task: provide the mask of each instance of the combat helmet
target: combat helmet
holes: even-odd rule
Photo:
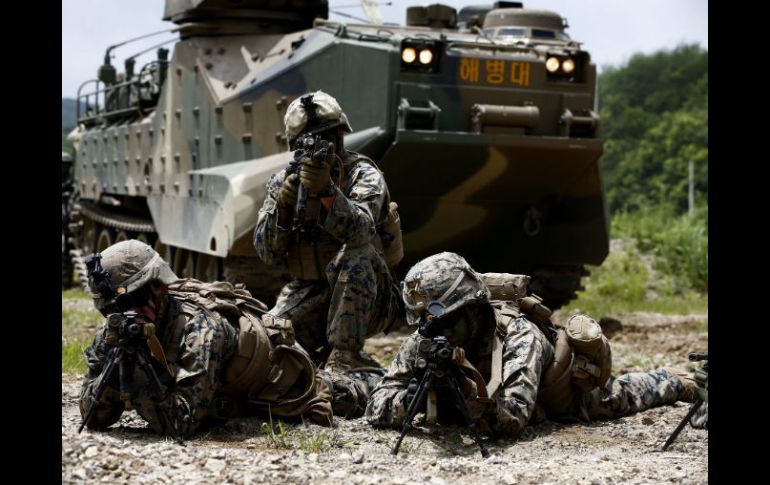
[[[97,308],[103,313],[110,310],[117,310],[124,311],[124,309],[115,307],[115,303],[122,295],[135,293],[149,283],[155,281],[168,285],[178,280],[177,276],[171,269],[167,262],[150,246],[137,240],[126,240],[114,244],[103,251],[87,258],[88,274],[88,285]]]
[[[330,95],[320,90],[315,92],[306,94],[292,101],[288,107],[284,119],[287,138],[290,148],[300,133],[318,133],[339,126],[343,126],[346,132],[351,133],[352,129],[345,114],[336,99]]]
[[[409,325],[418,325],[427,313],[433,316],[440,316],[445,315],[470,304],[487,303],[490,297],[490,291],[480,277],[470,266],[464,258],[456,253],[443,252],[424,259],[415,264],[408,272],[402,284],[402,295],[406,309],[407,321]]]

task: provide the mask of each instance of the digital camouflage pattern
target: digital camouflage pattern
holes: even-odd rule
[[[402,283],[402,297],[405,303],[407,318],[407,322],[411,325],[417,325],[429,302],[436,301],[445,305],[444,312],[449,313],[466,305],[489,302],[490,292],[477,273],[473,270],[463,257],[455,253],[444,252],[426,258],[413,266],[408,272]]]
[[[479,313],[478,334],[465,348],[465,356],[479,371],[486,380],[490,379],[494,329],[501,324],[506,330],[503,345],[502,385],[494,396],[495,404],[483,413],[477,422],[483,432],[500,432],[506,435],[516,435],[529,423],[535,423],[547,417],[537,401],[542,375],[554,359],[553,345],[536,325],[523,317],[513,318],[502,315],[496,308],[493,313]],[[572,408],[572,416],[588,420],[606,417],[618,417],[663,404],[669,404],[688,398],[684,384],[676,374],[665,368],[646,373],[629,373],[617,378],[611,378],[604,388],[598,388],[575,399]],[[404,342],[382,381],[372,392],[366,411],[367,420],[375,426],[401,426],[406,415],[405,398],[409,381],[413,377],[421,336],[415,333]]]
[[[157,335],[162,345],[172,376],[160,369],[159,374],[166,385],[175,383],[174,406],[171,411],[180,432],[184,435],[194,432],[203,421],[214,416],[213,402],[218,385],[217,378],[236,349],[237,341],[237,330],[224,318],[215,312],[204,312],[189,303],[180,303],[170,296],[167,314],[162,324],[157,325]],[[81,390],[80,408],[82,415],[91,406],[108,350],[105,338],[107,329],[105,325],[85,352],[88,368]],[[131,395],[130,404],[151,426],[156,432],[170,434],[171,430],[163,428],[163,420],[159,419],[145,374],[137,369],[134,375],[134,386]],[[110,383],[89,427],[99,429],[108,427],[119,419],[125,407],[119,393],[118,372],[113,372],[114,383]]]
[[[295,279],[282,288],[271,314],[292,320],[298,341],[312,356],[316,350],[329,346],[356,351],[363,349],[365,338],[384,330],[395,317],[399,297],[393,290],[393,280],[378,244],[377,226],[386,218],[390,198],[384,179],[375,166],[367,159],[353,152],[347,152],[343,159],[344,175],[342,183],[335,188],[336,196],[330,212],[320,208],[318,232],[329,236],[341,246],[325,268],[325,279],[312,281]],[[260,258],[268,264],[286,264],[289,246],[296,243],[296,233],[279,225],[277,197],[287,171],[283,170],[271,177],[267,189],[267,196],[260,212],[254,234],[254,245]],[[332,180],[339,180],[339,168],[335,167],[331,172]]]
[[[192,433],[204,422],[218,419],[215,404],[221,376],[238,344],[238,330],[216,311],[206,311],[188,302],[169,297],[169,311],[157,334],[174,377],[163,371],[158,372],[165,384],[174,386],[172,415],[183,436]],[[344,373],[321,371],[318,375],[320,386],[315,388],[314,402],[330,402],[333,414],[344,417],[358,417],[363,414],[370,389],[376,385],[381,377],[376,372]],[[85,352],[88,370],[81,389],[80,408],[83,415],[92,403],[109,347],[105,342],[106,325]],[[134,384],[129,405],[149,423],[156,432],[170,434],[171,430],[165,429],[156,409],[144,373],[137,370],[134,375]],[[103,429],[117,422],[126,407],[120,396],[116,371],[89,426],[95,429]]]

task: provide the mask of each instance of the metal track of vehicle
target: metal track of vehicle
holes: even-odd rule
[[[155,232],[155,228],[152,222],[140,218],[122,215],[116,216],[108,211],[88,202],[80,201],[80,209],[83,215],[98,223],[120,230],[142,232]]]

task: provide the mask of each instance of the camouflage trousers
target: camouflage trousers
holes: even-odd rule
[[[318,374],[322,381],[326,383],[332,395],[332,405],[333,415],[345,418],[358,418],[364,414],[370,393],[382,379],[386,369],[382,369],[381,372],[342,372],[319,370]]]
[[[322,359],[331,347],[358,351],[362,349],[366,338],[386,330],[396,317],[400,295],[382,255],[370,244],[354,248],[343,247],[325,268],[326,280],[293,280],[283,287],[274,306],[268,313],[292,320],[297,340],[316,362]]]
[[[607,384],[581,396],[576,402],[577,416],[585,420],[592,420],[606,418],[615,418],[642,411],[654,407],[667,404],[672,404],[680,400],[685,393],[685,385],[676,374],[665,368],[660,368],[653,371],[628,373],[618,377],[611,377]]]

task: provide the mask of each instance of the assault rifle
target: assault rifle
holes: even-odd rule
[[[329,149],[329,142],[317,135],[309,134],[299,135],[295,143],[296,149],[293,156],[293,160],[289,164],[287,168],[287,176],[290,174],[295,174],[299,177],[301,166],[301,160],[306,157],[325,163]],[[308,190],[300,180],[298,188],[298,196],[295,211],[295,215],[292,229],[304,232],[306,225]]]
[[[688,355],[689,361],[705,361],[702,365],[700,369],[695,372],[696,388],[696,398],[687,414],[678,425],[661,448],[661,451],[665,451],[670,444],[674,442],[686,424],[694,415],[704,402],[708,401],[707,381],[708,379],[708,353],[697,353],[693,352]]]
[[[89,276],[102,297],[107,300],[114,300],[113,305],[122,313],[111,313],[108,318],[105,342],[110,347],[102,372],[99,377],[93,400],[83,417],[78,433],[82,432],[83,428],[90,423],[104,393],[116,370],[118,374],[120,397],[124,402],[130,399],[136,365],[145,374],[150,386],[150,392],[158,414],[165,423],[164,429],[170,429],[177,442],[184,444],[171,412],[172,396],[162,383],[152,364],[150,351],[146,340],[154,334],[155,326],[141,315],[128,309],[134,306],[132,294],[125,292],[125,288],[116,289],[111,280],[109,273],[100,266],[100,253],[85,258]]]
[[[407,431],[412,428],[412,422],[417,413],[428,405],[428,395],[432,392],[448,395],[450,406],[459,411],[463,420],[468,427],[474,440],[478,445],[483,457],[489,457],[489,452],[480,439],[478,428],[471,418],[469,407],[462,390],[462,384],[465,379],[465,373],[454,360],[455,349],[444,335],[440,335],[443,326],[441,319],[445,306],[439,302],[431,302],[428,306],[429,317],[421,324],[419,330],[420,334],[427,338],[420,343],[420,353],[415,364],[418,373],[423,374],[418,386],[416,377],[410,382],[408,394],[414,394],[408,405],[406,415],[400,435],[392,451],[393,456],[398,453],[401,443]]]

